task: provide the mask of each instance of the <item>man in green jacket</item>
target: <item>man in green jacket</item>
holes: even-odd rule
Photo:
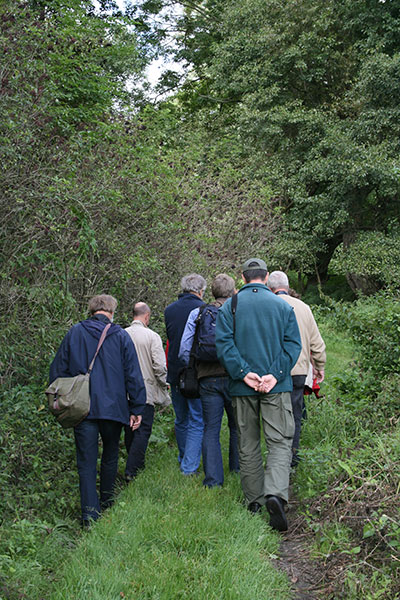
[[[270,526],[280,531],[287,530],[285,506],[288,500],[289,477],[292,454],[291,448],[294,431],[294,423],[290,393],[292,389],[291,370],[295,364],[301,350],[300,334],[293,308],[283,302],[267,288],[268,269],[265,262],[257,258],[251,258],[245,262],[242,268],[242,277],[245,284],[237,293],[237,307],[229,298],[217,313],[216,344],[218,358],[229,374],[229,388],[233,403],[239,436],[239,457],[242,488],[250,511],[256,514],[265,504],[270,515]],[[264,471],[260,442],[260,414],[268,453],[266,467]]]

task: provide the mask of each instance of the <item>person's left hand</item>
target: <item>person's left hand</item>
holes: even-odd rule
[[[258,391],[258,387],[261,383],[261,379],[259,375],[253,372],[249,372],[244,378],[243,381],[250,387]]]
[[[324,379],[324,370],[315,370],[314,368],[314,372],[313,375],[316,380],[316,383],[322,383]]]
[[[137,415],[139,416],[133,415],[131,415],[130,418],[130,427],[132,430],[133,431],[139,428],[140,425],[142,421],[142,415]]]
[[[261,377],[261,381],[258,386],[257,391],[261,392],[262,393],[268,393],[274,388],[277,383],[277,379],[271,374],[268,374]]]

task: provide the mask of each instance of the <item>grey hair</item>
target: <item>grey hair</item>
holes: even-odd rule
[[[275,290],[279,288],[285,288],[287,291],[289,288],[289,281],[287,275],[282,271],[273,271],[268,278],[267,285],[271,290]]]
[[[97,295],[93,297],[89,300],[88,307],[88,312],[92,315],[99,311],[104,311],[109,313],[114,314],[118,304],[117,300],[112,296],[104,294],[100,294],[102,295]]]
[[[198,294],[204,292],[207,286],[206,280],[199,274],[194,273],[184,276],[181,281],[181,287],[183,292],[194,292]]]

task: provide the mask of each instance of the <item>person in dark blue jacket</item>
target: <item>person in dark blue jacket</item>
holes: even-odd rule
[[[190,312],[204,303],[202,299],[206,286],[206,281],[201,275],[191,274],[182,278],[181,283],[182,292],[176,301],[166,307],[164,314],[168,341],[169,340],[167,381],[171,387],[171,396],[175,414],[175,432],[179,454],[178,458],[183,475],[191,475],[197,472],[200,463],[203,433],[204,425],[203,426],[202,408],[200,398],[188,399],[181,395],[178,386],[179,372],[185,365],[178,357],[182,335]]]
[[[88,526],[91,520],[96,520],[100,515],[101,511],[112,504],[115,480],[117,472],[120,433],[123,425],[128,425],[134,430],[140,426],[142,415],[146,402],[146,392],[134,344],[126,331],[112,322],[117,303],[116,299],[108,295],[97,295],[89,301],[90,318],[73,326],[65,336],[50,367],[50,382],[60,377],[70,377],[86,373],[97,348],[100,337],[107,324],[111,325],[97,357],[90,378],[90,393],[91,403],[89,415],[74,428],[83,526]],[[100,476],[100,500],[96,490],[98,443],[99,433],[103,443]]]

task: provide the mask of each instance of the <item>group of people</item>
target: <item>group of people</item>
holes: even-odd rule
[[[95,296],[89,303],[90,318],[72,327],[65,337],[50,368],[50,380],[85,373],[106,324],[111,325],[92,371],[90,382],[91,409],[88,416],[74,428],[83,525],[88,526],[112,503],[118,464],[118,452],[121,429],[125,428],[125,443],[128,453],[125,474],[126,481],[131,481],[142,468],[154,418],[154,404],[169,404],[169,389],[175,414],[175,430],[180,470],[184,476],[197,475],[202,457],[204,473],[203,485],[208,487],[223,486],[224,474],[220,438],[221,422],[226,411],[229,430],[229,470],[240,473],[243,492],[250,513],[258,513],[265,504],[270,517],[270,527],[280,531],[287,530],[286,510],[291,466],[297,464],[301,422],[304,407],[303,388],[310,365],[317,383],[324,379],[325,346],[309,306],[290,295],[288,277],[281,270],[269,274],[265,262],[257,257],[245,262],[241,270],[244,285],[236,292],[234,280],[227,274],[217,275],[210,286],[214,300],[209,306],[203,300],[207,281],[199,274],[183,276],[179,298],[167,307],[164,314],[167,336],[167,363],[160,336],[149,328],[150,308],[143,302],[135,303],[133,323],[125,330],[112,322],[117,304],[113,297],[105,295]],[[179,385],[180,372],[189,362],[198,325],[207,308],[216,313],[215,332],[215,355],[209,360],[196,360],[199,389],[198,398],[188,398],[181,393]],[[103,443],[100,476],[100,499],[96,490],[96,477],[99,433]],[[261,446],[260,418],[267,449],[266,465],[264,469]]]

